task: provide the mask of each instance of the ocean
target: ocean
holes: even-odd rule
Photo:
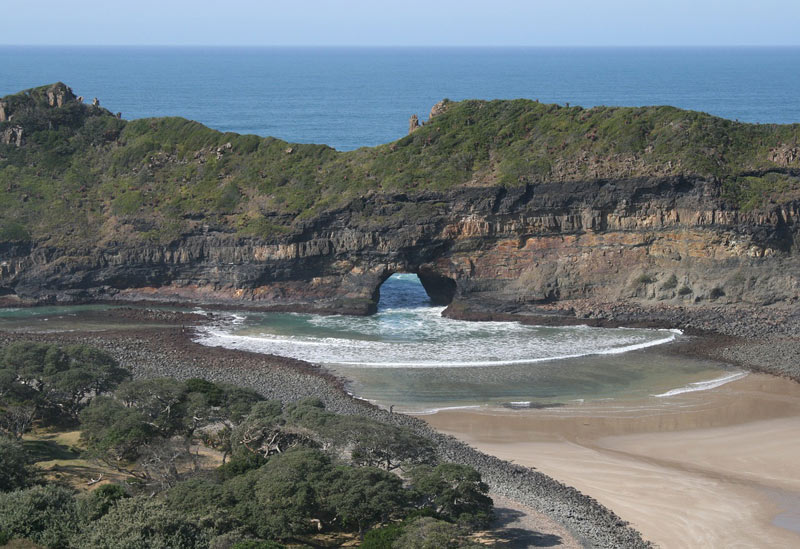
[[[154,48],[5,47],[0,47],[0,96],[61,80],[87,99],[98,97],[102,105],[128,119],[158,116],[180,116],[199,121],[218,130],[277,137],[291,142],[324,143],[342,151],[385,143],[404,136],[412,113],[426,119],[431,106],[440,100],[525,98],[583,106],[606,105],[634,106],[667,104],[748,122],[771,123],[800,122],[800,48],[448,48]]]
[[[583,106],[668,104],[749,122],[782,123],[800,122],[800,48],[503,49],[189,48],[100,48],[0,47],[0,95],[62,80],[87,99],[99,97],[101,105],[130,119],[157,116],[184,116],[219,130],[278,137],[292,142],[323,143],[342,151],[389,142],[406,134],[411,113],[426,118],[430,107],[442,98],[467,99],[525,98]],[[658,350],[680,336],[674,332],[653,330],[531,327],[512,323],[467,323],[440,318],[441,308],[431,306],[415,275],[394,275],[383,287],[379,313],[370,318],[231,312],[231,321],[200,331],[201,343],[291,356],[321,364],[349,380],[349,389],[359,397],[417,412],[452,406],[555,405],[597,399],[648,399],[654,403],[667,401],[685,393],[711,388],[744,375],[719,364],[682,357]],[[103,329],[82,319],[80,307],[0,312],[0,325],[36,330]]]

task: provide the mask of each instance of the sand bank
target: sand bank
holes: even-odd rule
[[[800,384],[774,377],[752,374],[747,377],[710,390],[624,403],[614,401],[541,410],[450,410],[423,417],[436,429],[450,433],[489,454],[537,469],[586,493],[610,508],[661,547],[800,547],[800,438]]]

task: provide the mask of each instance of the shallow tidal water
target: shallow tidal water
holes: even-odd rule
[[[711,388],[745,375],[740,372],[727,370],[720,364],[660,352],[658,348],[682,336],[673,330],[591,328],[583,326],[557,327],[528,326],[512,322],[466,322],[441,317],[442,307],[432,306],[415,274],[395,274],[382,286],[378,314],[368,317],[327,316],[279,313],[239,313],[231,323],[202,328],[199,343],[287,356],[321,364],[349,381],[348,388],[356,396],[404,411],[423,413],[446,407],[502,405],[516,407],[556,406],[589,400],[616,399],[668,398],[677,394]]]
[[[415,274],[395,274],[382,285],[378,314],[366,317],[228,311],[219,315],[226,320],[214,325],[198,327],[197,341],[202,344],[291,357],[319,364],[347,380],[347,389],[356,396],[396,410],[423,414],[451,407],[493,407],[532,408],[571,405],[603,401],[646,401],[657,407],[669,406],[677,395],[714,388],[745,375],[722,364],[670,353],[669,344],[684,337],[676,330],[528,326],[513,322],[466,322],[441,317],[443,307],[433,306]],[[112,305],[86,305],[82,306],[53,306],[19,309],[0,309],[0,330],[22,332],[96,331],[164,327],[124,318],[114,321]]]

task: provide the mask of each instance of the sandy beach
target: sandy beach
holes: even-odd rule
[[[592,496],[628,521],[648,539],[665,548],[700,547],[800,547],[800,449],[800,384],[784,379],[752,373],[745,378],[714,389],[621,404],[613,401],[540,410],[449,410],[423,417],[433,426],[497,457],[535,468]]]

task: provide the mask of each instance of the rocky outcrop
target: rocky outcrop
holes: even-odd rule
[[[241,237],[215,229],[198,219],[197,230],[166,246],[110,244],[71,251],[34,245],[6,245],[0,252],[0,289],[30,302],[65,302],[102,299],[173,301],[275,309],[366,314],[375,311],[381,284],[394,272],[416,272],[433,301],[462,309],[524,314],[548,304],[577,299],[648,304],[725,305],[796,304],[800,289],[800,262],[797,255],[800,202],[792,201],[763,210],[746,212],[727,207],[716,181],[676,177],[495,188],[462,188],[450,192],[389,195],[375,194],[358,200],[345,209],[325,213],[299,226],[296,232],[267,240]]]
[[[23,142],[23,128],[20,126],[12,126],[4,129],[0,137],[0,144],[11,145],[18,147],[22,146]]]
[[[449,103],[448,99],[443,99],[445,100],[440,101],[433,105],[430,111],[429,116],[428,123],[434,118],[439,115],[445,112]]]
[[[409,122],[409,128],[408,133],[410,134],[420,127],[420,125],[418,117],[415,113],[410,117]]]

